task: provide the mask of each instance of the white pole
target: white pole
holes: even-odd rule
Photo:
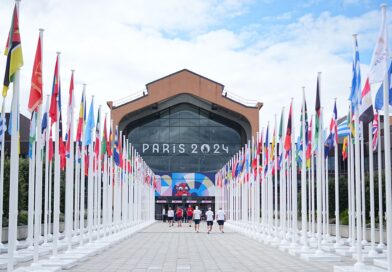
[[[36,174],[35,207],[35,214],[34,237],[34,262],[38,261],[39,254],[38,249],[39,244],[41,235],[42,208],[42,150],[43,152],[42,143],[41,131],[42,117],[42,105],[39,105],[37,109],[38,113],[37,118],[37,123],[36,129],[37,140],[36,161]],[[41,42],[42,40],[42,30],[40,30]]]
[[[53,227],[53,255],[57,255],[58,251],[59,230],[60,216],[60,164],[59,143],[60,145],[59,138],[59,118],[61,113],[56,113],[57,119],[55,126],[56,126],[55,155],[54,183],[54,202],[53,207],[54,211],[53,220],[54,218]],[[57,52],[58,60],[58,77],[60,74],[60,52]],[[60,98],[58,96],[56,102],[57,104]]]
[[[374,256],[378,253],[375,250],[375,213],[374,192],[374,179],[373,158],[373,149],[372,144],[373,140],[372,129],[372,122],[370,122],[369,125],[369,139],[368,143],[369,153],[369,160],[370,182],[370,208],[371,230],[371,248],[369,252],[369,256]]]
[[[334,158],[335,178],[335,228],[336,244],[334,245],[339,245],[340,243],[340,219],[339,198],[339,177],[338,170],[339,172],[338,165],[338,141],[336,141],[334,147]],[[338,135],[335,135],[335,139],[338,139]],[[335,105],[336,103],[336,97],[335,99]],[[337,122],[337,120],[334,121]],[[337,133],[337,131],[334,132]]]
[[[70,151],[69,158],[66,159],[66,182],[65,187],[66,185],[65,198],[65,234],[67,241],[68,247],[68,251],[70,251],[72,247],[72,239],[73,217],[73,202],[74,180],[74,141],[73,137],[74,133],[74,93],[72,89],[72,97],[70,103],[70,111],[66,117],[71,119],[67,121],[70,126],[69,128],[67,127],[69,130],[68,140],[70,141]],[[71,78],[73,81],[74,69],[70,72],[72,73]]]
[[[383,249],[385,248],[384,240],[383,235],[384,230],[383,225],[383,201],[382,174],[382,168],[381,147],[381,131],[380,114],[377,114],[378,132],[377,150],[377,154],[378,180],[378,188],[379,210],[379,241],[378,248]]]
[[[80,216],[79,218],[80,222],[79,224],[80,232],[79,236],[80,240],[80,245],[81,247],[84,243],[84,236],[85,222],[84,218],[85,210],[85,161],[86,148],[85,145],[86,141],[85,136],[86,128],[84,124],[83,123],[82,128],[83,132],[82,135],[81,156],[81,162],[80,183]],[[83,90],[82,95],[84,98],[84,102],[86,106],[85,100],[86,102],[86,84],[83,84]],[[88,109],[84,108],[84,112]]]
[[[362,196],[362,220],[363,224],[362,231],[362,244],[366,245],[367,244],[366,235],[366,210],[365,183],[365,178],[364,159],[365,155],[364,154],[364,133],[363,122],[360,122],[360,132],[361,130],[360,137],[360,145],[361,151],[360,149],[361,169],[361,182],[362,192],[361,190]]]
[[[323,132],[321,124],[321,117],[320,120],[318,120],[319,124],[318,130],[317,157],[316,165],[317,169],[316,172],[316,176],[317,204],[317,238],[318,246],[316,254],[321,255],[324,253],[321,249],[321,242],[322,236],[321,238],[322,226],[322,197],[321,193],[322,187],[322,152],[322,134]],[[321,73],[318,74],[319,80],[319,86],[321,85],[320,80],[321,82]],[[321,112],[320,115],[321,116]]]
[[[49,148],[50,150],[49,144],[50,132],[51,124],[50,119],[48,115],[49,109],[49,104],[50,96],[48,95],[47,94],[46,107],[45,111],[47,115],[47,127],[45,131],[45,180],[44,197],[45,201],[44,202],[44,244],[47,244],[48,240],[48,226],[49,212],[48,208],[49,202],[49,175],[51,175],[51,172],[49,172]]]
[[[19,69],[15,72],[15,76],[13,86],[13,97],[11,109],[12,115],[12,129],[10,159],[11,160],[10,167],[10,177],[9,200],[9,212],[8,255],[8,260],[7,269],[9,272],[13,270],[14,264],[14,255],[16,250],[17,230],[18,202],[18,190],[19,170],[19,154],[18,150],[19,134],[18,128],[19,122],[19,102],[20,80],[20,71]],[[20,2],[17,0],[15,5],[18,7]]]
[[[389,270],[392,270],[392,247],[391,249],[392,242],[392,203],[391,180],[391,156],[390,135],[391,134],[387,133],[388,137],[384,137],[384,144],[385,166],[385,177],[386,199],[386,209],[387,231],[387,245],[389,245],[388,256],[388,266]],[[388,71],[388,62],[385,62],[386,66],[385,69],[386,73],[385,73],[383,86],[384,90],[384,127],[384,132],[390,132],[390,128],[389,109],[388,105],[389,97],[389,79],[387,71]],[[386,18],[386,4],[382,4],[381,6],[383,18]],[[386,55],[389,56],[389,43],[388,34],[386,30],[386,38],[387,50]]]
[[[307,184],[306,177],[306,153],[307,149],[306,138],[306,133],[307,133],[305,125],[305,87],[303,87],[303,92],[302,115],[302,120],[301,124],[302,134],[302,160],[301,183],[301,206],[302,212],[301,216],[302,222],[302,234],[303,246],[303,250],[306,250],[308,248],[307,235],[307,201],[306,182]]]
[[[96,158],[98,168],[97,177],[97,214],[98,234],[97,232],[98,238],[99,238],[101,234],[101,230],[102,224],[101,216],[102,192],[101,194],[102,187],[101,182],[102,184],[102,158],[101,154],[102,152],[101,148],[101,144],[99,144],[98,149],[98,155],[97,153],[98,158]],[[102,139],[103,130],[102,132],[101,128],[101,124],[99,123],[97,126],[99,125],[99,136],[98,134],[99,139]],[[102,107],[100,104],[98,110],[99,119],[101,123],[101,115]],[[101,143],[101,141],[98,142]]]
[[[91,243],[93,239],[93,235],[92,231],[93,225],[93,193],[93,156],[94,158],[93,149],[93,141],[91,138],[91,142],[88,146],[88,157],[89,161],[88,166],[88,183],[87,187],[88,191],[87,201],[88,209],[87,219],[88,229],[88,233],[89,243]],[[86,132],[91,134],[93,133],[92,128],[88,128],[86,125],[86,129],[91,129],[91,131]],[[92,96],[92,102],[95,97],[93,96]],[[91,103],[91,107],[93,107],[93,102]]]
[[[4,194],[3,196],[4,188],[4,170],[5,140],[5,136],[6,130],[5,132],[6,127],[5,122],[6,124],[5,107],[5,103],[6,97],[3,97],[1,114],[2,122],[2,126],[1,145],[1,149],[0,170],[0,248],[5,248],[5,247],[2,243],[2,228],[3,220],[2,220],[4,212],[3,209],[3,200]]]
[[[36,146],[35,139],[31,144],[32,153],[31,158],[29,155],[29,172],[28,195],[28,235],[26,240],[30,249],[34,248],[33,247],[34,225],[34,210],[35,188],[35,166],[36,168],[35,161]],[[36,129],[32,127],[32,126],[37,123],[33,120],[36,119],[36,115],[34,112],[31,117],[30,124],[30,130]],[[30,143],[31,139],[29,139]]]
[[[298,193],[297,178],[297,170],[296,153],[295,132],[295,130],[294,119],[292,119],[292,130],[291,135],[292,149],[291,153],[292,157],[292,169],[291,167],[292,173],[291,171],[292,179],[292,214],[292,223],[293,221],[292,230],[292,245],[296,245],[297,243],[297,238],[298,230],[297,223],[298,225],[297,210],[297,197]],[[293,107],[291,111],[294,111]],[[293,118],[294,116],[291,117]]]

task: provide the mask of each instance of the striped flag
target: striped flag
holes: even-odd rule
[[[366,82],[362,91],[361,98],[361,102],[359,108],[360,115],[359,116],[359,120],[365,125],[369,124],[373,120],[374,116],[372,100],[371,93],[371,89],[369,81],[369,78],[367,78]]]
[[[74,72],[72,71],[70,83],[69,96],[69,101],[67,111],[67,124],[66,143],[66,157],[68,158],[70,157],[71,149],[71,137],[72,139],[71,132],[71,127],[73,124],[72,119],[72,115],[74,100]]]
[[[4,53],[7,57],[4,81],[3,85],[3,91],[2,93],[3,97],[6,97],[9,86],[10,83],[14,81],[14,77],[17,70],[23,66],[23,57],[21,45],[21,39],[19,29],[18,12],[16,4],[13,13],[12,22],[7,41],[7,44]]]
[[[334,144],[337,144],[338,142],[338,135],[337,118],[337,111],[336,100],[335,102],[333,112],[333,117],[331,118],[330,129],[331,133],[333,134],[334,140]]]
[[[289,115],[288,120],[286,133],[284,145],[285,150],[288,151],[291,149],[291,142],[292,124],[292,102],[290,105]]]
[[[344,138],[342,150],[342,156],[343,160],[346,160],[348,156],[347,152],[348,142],[348,136],[344,137]]]
[[[355,37],[355,47],[353,63],[353,75],[352,82],[351,91],[349,99],[351,101],[352,109],[353,110],[355,110],[358,105],[360,101],[361,77],[360,68],[360,64],[358,46],[358,42],[356,36]]]
[[[378,112],[376,112],[376,114],[374,116],[372,127],[373,139],[372,144],[373,150],[374,152],[377,148],[379,135],[379,129],[378,116]]]

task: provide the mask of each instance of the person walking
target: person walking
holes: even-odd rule
[[[222,232],[220,233],[224,233],[224,229],[225,213],[222,209],[222,207],[220,207],[216,214],[216,219],[219,226],[219,230]]]
[[[195,210],[193,210],[193,218],[192,218],[195,224],[195,230],[198,234],[199,232],[200,223],[201,217],[201,213],[202,215],[201,209],[200,211],[197,205],[195,208]]]
[[[186,211],[187,219],[188,224],[189,222],[189,227],[191,227],[192,220],[193,214],[193,209],[191,205],[189,205]]]
[[[209,207],[207,212],[204,214],[206,214],[207,228],[207,233],[209,234],[211,232],[213,224],[214,217],[214,213],[212,212],[211,207]]]
[[[169,227],[173,226],[174,222],[173,224],[174,215],[174,211],[170,206],[168,212],[168,217]]]
[[[182,227],[183,211],[184,210],[180,207],[177,207],[176,213],[176,217],[178,225],[178,227]]]
[[[166,210],[163,206],[162,213],[162,218],[163,222],[166,222]]]

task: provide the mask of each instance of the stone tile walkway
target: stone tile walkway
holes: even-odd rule
[[[271,247],[264,245],[228,229],[222,234],[217,231],[218,227],[215,223],[212,234],[206,234],[206,223],[201,223],[201,233],[195,233],[194,229],[185,224],[180,229],[176,226],[170,227],[166,224],[160,222],[154,224],[101,254],[79,265],[71,271],[116,271],[120,272],[131,271],[256,271],[290,271],[311,272],[333,271],[333,264],[322,262],[307,262]]]

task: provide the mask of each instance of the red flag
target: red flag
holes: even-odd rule
[[[291,141],[292,123],[292,104],[291,102],[290,107],[289,116],[288,121],[286,134],[285,139],[284,147],[286,151],[289,151],[291,148]]]
[[[30,93],[28,105],[28,110],[31,112],[35,111],[40,104],[42,104],[42,54],[41,39],[39,36],[36,52],[33,68]]]
[[[67,123],[68,123],[67,130],[66,154],[67,158],[70,154],[71,150],[70,151],[71,133],[71,124],[72,124],[71,120],[71,116],[73,104],[73,100],[74,82],[74,76],[73,71],[72,71],[70,83],[69,96],[68,111],[67,109],[68,114]]]
[[[59,56],[57,56],[56,61],[55,67],[54,78],[53,82],[51,99],[49,113],[52,123],[53,124],[58,121],[57,120],[58,104],[57,99],[60,92],[60,87],[58,71],[58,66]]]

